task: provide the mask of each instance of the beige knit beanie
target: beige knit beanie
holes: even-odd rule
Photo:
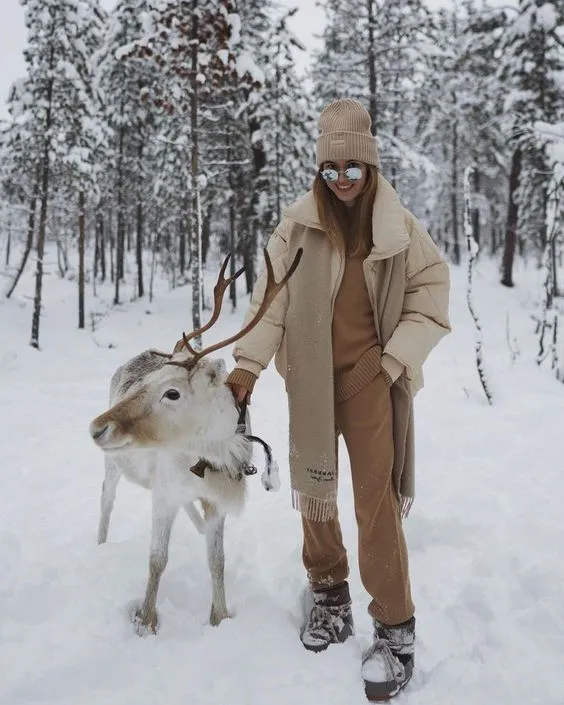
[[[329,104],[321,113],[319,119],[320,135],[317,142],[317,164],[319,168],[325,161],[342,160],[353,160],[379,166],[379,158],[376,140],[370,132],[371,122],[370,115],[360,102],[350,99],[342,99]]]

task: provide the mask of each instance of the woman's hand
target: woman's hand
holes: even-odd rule
[[[240,404],[246,399],[247,403],[250,404],[251,397],[251,393],[243,386],[238,384],[230,383],[228,385],[230,388],[237,403]]]

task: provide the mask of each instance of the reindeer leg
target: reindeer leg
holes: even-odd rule
[[[184,505],[185,511],[197,530],[200,534],[204,534],[205,531],[204,522],[200,513],[193,502],[189,502]]]
[[[120,471],[110,459],[105,457],[105,474],[103,482],[100,502],[101,508],[98,532],[98,545],[106,543],[110,519],[115,499],[117,486],[121,475]]]
[[[225,595],[224,576],[224,531],[225,515],[219,515],[215,506],[202,500],[202,507],[204,512],[205,530],[208,564],[212,582],[212,601],[210,613],[210,625],[217,626],[224,619],[230,616],[227,610]]]
[[[149,574],[144,601],[141,607],[136,610],[134,617],[137,632],[140,636],[147,632],[156,633],[158,626],[158,617],[156,609],[157,596],[160,580],[167,564],[169,543],[172,527],[179,508],[176,504],[172,505],[155,487],[152,493],[152,526],[151,545],[149,563]]]

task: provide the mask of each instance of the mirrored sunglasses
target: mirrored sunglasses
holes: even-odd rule
[[[337,182],[339,175],[341,172],[348,181],[359,181],[362,177],[362,169],[359,167],[349,167],[343,170],[338,170],[331,168],[322,170],[321,175],[324,180],[328,182]]]

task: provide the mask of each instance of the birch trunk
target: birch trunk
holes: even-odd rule
[[[53,78],[49,78],[47,85],[46,101],[45,134],[41,164],[41,185],[39,227],[37,245],[37,258],[35,284],[35,292],[30,345],[39,350],[39,338],[42,292],[44,255],[47,216],[49,183],[50,177],[50,134],[52,123],[52,110]],[[51,48],[49,65],[51,69],[54,62],[54,49]]]

